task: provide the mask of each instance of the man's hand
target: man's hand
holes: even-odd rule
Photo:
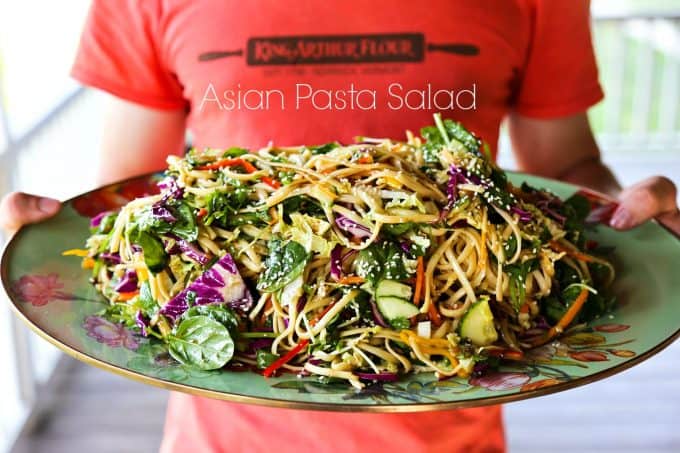
[[[655,218],[680,236],[680,213],[677,202],[677,188],[670,179],[658,176],[647,179],[625,189],[618,195],[619,205],[614,212],[609,224],[614,228],[622,230],[632,228],[650,219]]]
[[[0,202],[0,228],[9,235],[13,234],[17,230],[23,225],[42,221],[55,215],[59,212],[61,205],[59,201],[49,198],[36,196],[18,192],[7,194]]]
[[[677,189],[669,179],[661,176],[652,177],[623,190],[609,169],[600,161],[600,153],[585,113],[562,118],[548,119],[532,119],[514,113],[509,116],[509,128],[515,153],[520,169],[530,173],[562,180],[593,189],[618,199],[619,205],[613,214],[610,223],[612,227],[622,230],[632,228],[654,217],[680,236],[680,215],[677,204]]]

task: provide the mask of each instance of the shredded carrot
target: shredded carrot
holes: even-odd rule
[[[270,177],[264,176],[262,177],[261,178],[262,182],[275,189],[277,189],[281,187],[281,183],[276,179]]]
[[[556,325],[550,328],[548,332],[537,341],[535,345],[543,344],[551,340],[564,331],[564,330],[576,317],[584,305],[588,298],[588,289],[583,288],[577,297]]]
[[[413,301],[416,306],[420,305],[421,294],[422,292],[424,280],[424,261],[422,255],[417,258],[416,274],[415,287],[414,292]]]
[[[350,285],[361,284],[365,282],[364,278],[357,276],[353,275],[351,276],[346,276],[341,278],[338,282],[339,284],[344,285]]]
[[[94,259],[89,257],[85,257],[82,262],[82,265],[81,265],[83,269],[92,269],[94,268],[96,263]]]
[[[526,303],[523,303],[519,310],[519,312],[524,314],[529,313],[529,311],[530,307],[528,302],[524,302]]]
[[[373,159],[371,155],[365,155],[357,159],[357,163],[364,164],[369,164],[373,163]]]
[[[258,170],[257,168],[249,162],[243,159],[238,158],[236,159],[222,159],[210,164],[203,165],[195,168],[198,170],[215,170],[228,167],[239,166],[243,167],[247,173],[252,173]]]
[[[206,208],[202,208],[198,211],[197,216],[198,218],[202,218],[206,216],[208,211],[207,210]]]
[[[117,299],[120,301],[128,301],[135,297],[139,294],[139,290],[134,290],[136,291],[118,293],[118,295]]]
[[[569,248],[558,242],[553,240],[549,244],[551,248],[555,251],[559,252],[563,252],[572,257],[580,261],[588,263],[598,261],[594,257],[578,251]]]
[[[492,348],[484,350],[487,355],[511,360],[521,360],[524,358],[524,354],[522,351],[518,351],[510,349],[505,349]]]
[[[70,249],[62,252],[62,256],[70,256],[87,257],[89,253],[89,251],[84,249]]]
[[[431,322],[436,326],[438,326],[442,324],[442,320],[440,315],[434,303],[435,302],[431,302],[428,308],[428,314]]]

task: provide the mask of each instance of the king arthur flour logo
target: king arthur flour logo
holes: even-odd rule
[[[249,65],[327,64],[332,63],[360,63],[415,62],[422,61],[424,54],[424,36],[420,34],[382,34],[378,35],[305,36],[252,38],[248,40],[247,51],[247,61]]]
[[[387,34],[319,35],[284,36],[274,37],[254,37],[247,40],[246,52],[242,49],[206,52],[199,55],[199,61],[210,61],[230,57],[242,57],[245,53],[247,65],[253,66],[324,64],[419,62],[424,60],[426,52],[442,52],[464,56],[475,56],[480,52],[477,46],[465,43],[436,44],[427,42],[423,33],[392,33]]]

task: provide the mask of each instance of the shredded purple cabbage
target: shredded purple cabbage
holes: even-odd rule
[[[138,279],[137,274],[135,270],[130,269],[126,271],[124,275],[119,282],[114,288],[114,290],[120,293],[131,292],[137,290]]]
[[[119,254],[115,253],[104,252],[99,254],[99,258],[103,260],[107,261],[112,264],[120,264],[123,262],[122,261]]]
[[[161,203],[157,203],[152,206],[151,210],[152,216],[157,218],[170,224],[174,224],[177,220],[175,216],[164,206]]]
[[[354,236],[362,239],[367,238],[371,236],[370,230],[366,227],[357,223],[356,222],[341,214],[335,218],[335,222],[338,227],[344,231],[348,232]]]
[[[230,254],[226,254],[186,288],[170,300],[161,308],[160,313],[176,321],[189,307],[190,292],[194,294],[193,304],[199,305],[225,303],[231,308],[244,313],[248,312],[253,306],[253,298],[241,276]]]
[[[363,380],[379,381],[386,382],[393,382],[397,381],[399,377],[397,373],[388,372],[376,373],[368,373],[355,371],[354,374]]]
[[[412,253],[411,252],[411,243],[407,240],[403,240],[399,243],[399,248],[400,246],[401,250],[408,254]]]
[[[545,199],[537,202],[535,204],[541,211],[558,222],[563,226],[566,221],[566,217],[557,212],[552,205],[556,205],[553,200]]]
[[[458,193],[457,186],[464,183],[468,181],[468,179],[465,174],[463,170],[459,169],[455,164],[451,164],[448,171],[449,179],[447,184],[447,188],[448,208],[456,201],[458,197]]]
[[[181,199],[184,194],[184,189],[178,186],[176,179],[169,177],[159,182],[157,185],[161,190],[165,192],[163,197],[163,201],[167,201],[169,199]]]
[[[250,353],[254,353],[260,349],[269,349],[273,343],[273,339],[269,338],[259,338],[253,340],[249,342],[246,348],[246,352]]]
[[[303,294],[299,299],[296,306],[296,310],[299,314],[303,310],[307,302],[307,298],[306,294]]]
[[[330,257],[330,274],[333,279],[338,280],[342,279],[342,246],[336,245],[331,252]]]
[[[525,223],[531,221],[532,217],[531,213],[527,211],[516,206],[512,206],[510,209],[511,212],[518,215],[520,221]]]
[[[148,337],[147,327],[149,327],[149,322],[147,318],[142,314],[141,310],[138,310],[135,316],[135,324],[139,327],[141,331],[141,335],[144,337]]]
[[[189,258],[204,266],[210,262],[210,257],[193,246],[186,240],[181,239],[176,242],[180,250]]]
[[[94,228],[99,227],[103,218],[110,214],[112,214],[112,211],[105,211],[98,214],[90,220],[90,227]]]

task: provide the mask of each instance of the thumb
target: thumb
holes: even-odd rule
[[[622,230],[632,228],[652,218],[657,218],[677,212],[678,208],[676,202],[677,191],[675,185],[666,177],[653,177],[634,185],[622,191],[619,197],[619,205],[613,214],[610,223],[612,227]]]
[[[6,231],[11,232],[15,231],[23,225],[41,221],[53,216],[58,213],[61,205],[59,201],[51,198],[36,196],[18,192],[7,194],[0,202],[0,227]]]

